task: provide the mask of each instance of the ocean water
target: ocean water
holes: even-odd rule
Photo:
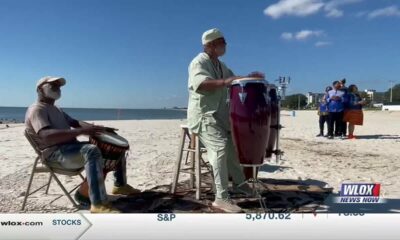
[[[160,119],[186,119],[186,110],[178,109],[104,109],[82,108],[61,108],[72,117],[79,120],[137,120]],[[23,122],[25,117],[26,107],[0,107],[0,121],[5,120],[14,120],[18,122]]]

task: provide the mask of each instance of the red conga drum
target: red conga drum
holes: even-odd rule
[[[275,85],[269,85],[269,94],[271,102],[271,112],[270,116],[271,120],[271,128],[269,133],[269,137],[266,149],[266,153],[265,157],[267,158],[271,158],[272,156],[273,151],[275,150],[275,146],[278,132],[278,123],[279,105],[279,101],[277,93],[277,90]]]
[[[254,178],[251,167],[263,165],[265,152],[265,146],[267,145],[270,131],[270,115],[271,109],[270,102],[270,98],[268,94],[268,84],[263,78],[242,78],[233,81],[230,90],[230,112],[231,130],[238,158],[240,163],[245,169],[244,171],[247,178]]]

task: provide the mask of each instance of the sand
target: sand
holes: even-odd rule
[[[336,195],[342,182],[381,183],[381,196],[389,200],[391,209],[400,209],[400,112],[365,112],[365,125],[361,127],[356,127],[355,134],[359,138],[355,140],[347,140],[319,138],[315,137],[318,132],[318,117],[315,111],[296,111],[295,117],[291,116],[291,112],[282,112],[282,135],[281,148],[285,153],[281,161],[277,164],[274,159],[265,166],[259,174],[260,178],[266,178],[280,180],[293,180],[322,187],[328,187],[333,188],[331,198]],[[125,121],[99,121],[95,123],[120,129],[118,133],[129,141],[131,149],[127,165],[127,173],[128,181],[131,185],[144,191],[155,188],[166,187],[171,183],[173,167],[176,160],[180,130],[180,126],[186,120],[129,120]],[[0,124],[0,212],[19,212],[28,181],[32,165],[36,154],[23,136],[24,124],[10,124],[9,129]],[[27,212],[71,212],[76,211],[64,196],[63,198],[58,186],[53,183],[47,196],[42,190],[30,197],[27,204]],[[45,184],[48,178],[47,174],[40,174],[35,177],[34,187]],[[80,182],[76,178],[62,176],[62,181],[66,182],[66,187],[71,187]],[[106,186],[109,191],[112,185],[112,174],[106,179]],[[326,206],[331,205],[332,199],[326,199]],[[182,175],[181,181],[187,180],[188,176]]]

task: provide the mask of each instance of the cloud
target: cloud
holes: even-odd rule
[[[326,12],[326,16],[332,18],[342,17],[344,15],[344,11],[339,9],[339,7],[346,5],[358,3],[364,1],[362,0],[331,0],[324,5],[324,9]]]
[[[264,10],[264,14],[274,19],[277,19],[284,16],[292,16],[303,17],[315,14],[319,12],[324,11],[326,16],[332,18],[342,17],[344,15],[344,11],[340,9],[341,6],[357,3],[364,1],[365,0],[332,0],[328,1],[318,0],[279,0],[278,2],[269,6]]]
[[[357,17],[363,17],[367,15],[368,13],[368,11],[361,11],[357,13],[354,15]]]
[[[325,47],[333,44],[331,43],[333,42],[319,41],[315,43],[315,46],[318,47]]]
[[[370,19],[372,19],[380,17],[390,17],[395,16],[399,17],[400,15],[400,10],[397,6],[393,5],[394,6],[384,7],[386,8],[377,9],[368,13],[367,17]]]
[[[313,37],[318,37],[323,35],[324,33],[323,31],[319,30],[314,31],[312,30],[302,30],[300,31],[295,33],[285,32],[281,34],[281,38],[285,40],[296,40],[303,41]]]
[[[287,32],[285,32],[281,34],[281,38],[285,40],[292,40],[294,36],[293,33]]]
[[[281,34],[281,38],[284,40],[289,41],[305,41],[312,38],[319,38],[326,35],[323,30],[300,30],[302,31],[294,32],[284,32]],[[333,44],[331,43],[333,42],[323,41],[318,41],[314,44],[316,48],[317,47],[325,47]]]
[[[325,4],[320,0],[281,0],[277,3],[269,6],[264,10],[264,14],[273,18],[274,20],[286,15],[289,16],[306,16],[314,14],[318,12]]]
[[[303,30],[296,33],[295,38],[298,40],[305,40],[312,37],[318,37],[322,35],[323,33],[323,31],[315,31],[307,30]]]
[[[337,9],[333,9],[329,10],[326,14],[327,17],[334,18],[342,17],[344,14],[345,13],[341,10]]]

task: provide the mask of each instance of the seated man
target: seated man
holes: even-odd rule
[[[81,204],[90,204],[90,211],[93,213],[115,213],[119,211],[111,206],[107,199],[107,195],[104,184],[103,168],[104,162],[100,151],[96,146],[91,144],[78,142],[76,136],[83,135],[91,136],[105,131],[104,127],[98,126],[75,120],[64,112],[53,103],[61,97],[61,92],[60,87],[66,84],[65,78],[55,77],[44,77],[38,81],[37,85],[38,101],[29,107],[26,114],[25,121],[27,132],[34,140],[42,151],[43,156],[49,166],[66,169],[77,169],[84,166],[87,178],[86,182],[82,184],[75,194],[75,199]],[[126,183],[125,164],[125,158],[122,162],[114,174],[115,178],[114,187],[111,193],[116,194],[128,195],[140,192]]]

